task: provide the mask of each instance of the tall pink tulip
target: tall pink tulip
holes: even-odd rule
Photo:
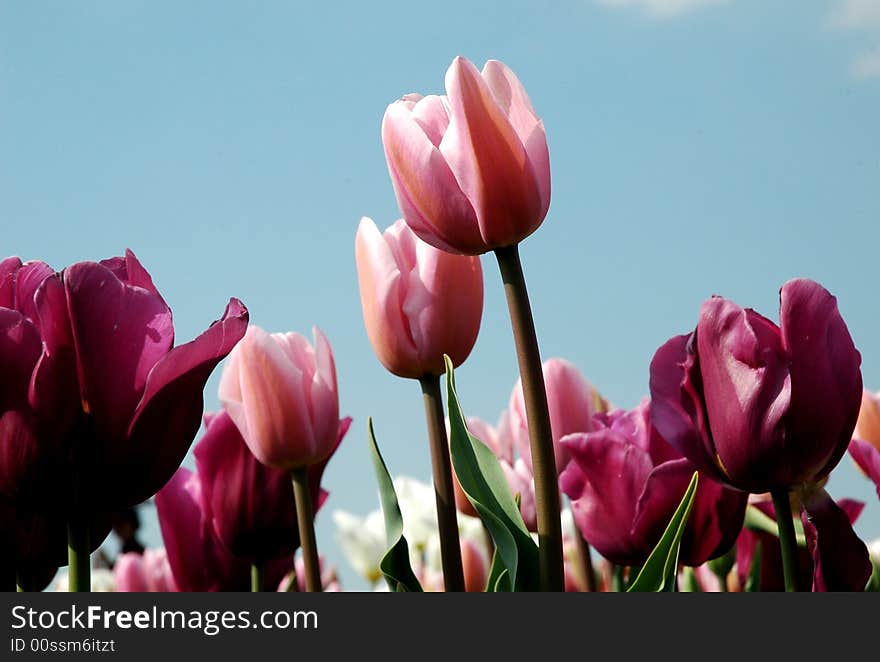
[[[381,234],[372,219],[362,218],[356,235],[356,256],[363,314],[368,336],[376,354],[386,369],[398,376],[417,379],[427,375],[442,375],[445,371],[443,355],[448,354],[456,367],[463,363],[472,350],[479,331],[483,304],[483,281],[479,258],[451,255],[420,240],[403,220],[399,220]]]
[[[522,84],[508,67],[495,60],[488,61],[481,72],[465,58],[456,57],[446,73],[446,96],[409,94],[388,106],[382,122],[382,138],[391,179],[404,220],[421,239],[442,250],[473,256],[494,251],[505,289],[530,426],[530,449],[533,460],[539,540],[540,586],[545,590],[564,590],[563,550],[556,466],[547,399],[541,374],[541,358],[518,245],[541,225],[549,209],[551,188],[549,154],[543,123],[535,112]],[[446,587],[453,585],[447,576]]]
[[[853,437],[866,441],[880,452],[880,392],[874,393],[864,389],[860,408],[856,425],[853,433]]]
[[[549,154],[543,123],[535,112],[522,84],[511,70],[499,61],[489,60],[481,72],[464,57],[456,57],[446,74],[446,96],[409,94],[388,106],[382,124],[382,136],[388,167],[401,210],[407,223],[421,239],[445,251],[474,255],[519,243],[540,226],[550,206]]]
[[[327,458],[336,447],[339,419],[339,407],[335,364],[332,349],[320,329],[314,328],[314,347],[298,333],[269,333],[252,324],[242,340],[232,352],[222,374],[219,395],[224,407],[238,428],[251,451],[263,464],[287,471],[316,464]]]
[[[463,590],[464,585],[455,515],[454,492],[446,431],[444,424],[439,378],[445,371],[444,355],[448,355],[455,366],[460,365],[470,354],[479,332],[483,302],[482,271],[478,257],[451,254],[421,240],[402,219],[381,234],[372,219],[362,218],[356,237],[356,257],[363,314],[368,335],[376,354],[385,367],[395,375],[419,380],[425,404],[432,460],[445,583],[450,590]]]
[[[177,592],[177,588],[165,550],[161,548],[155,549],[145,549],[143,554],[132,552],[121,555],[116,561],[113,568],[116,592]]]

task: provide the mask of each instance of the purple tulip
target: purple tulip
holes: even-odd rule
[[[203,406],[202,391],[211,371],[245,333],[249,314],[240,301],[232,298],[222,319],[195,340],[175,347],[171,312],[135,255],[129,250],[124,257],[74,264],[60,273],[48,274],[45,266],[35,262],[12,270],[6,260],[0,296],[31,316],[0,309],[0,326],[5,332],[4,346],[11,337],[18,338],[22,354],[11,358],[5,347],[0,347],[0,361],[6,374],[21,374],[19,369],[31,360],[35,343],[40,349],[28,381],[26,410],[21,407],[21,385],[17,381],[5,389],[4,400],[16,399],[15,415],[30,422],[29,438],[18,420],[9,424],[24,441],[14,445],[2,440],[0,491],[14,498],[28,488],[26,476],[40,484],[32,493],[51,492],[56,504],[69,502],[74,489],[79,507],[92,512],[132,506],[151,496],[167,482],[181,462],[199,427]],[[37,482],[34,468],[53,466],[55,481],[48,480],[44,471]],[[14,372],[6,369],[10,361],[20,364]]]
[[[812,280],[800,279],[787,282],[781,289],[780,326],[719,296],[704,302],[695,332],[673,338],[659,349],[652,360],[650,383],[653,422],[660,434],[703,471],[742,490],[758,493],[819,481],[829,473],[845,453],[858,416],[862,393],[861,358],[837,309],[836,298]]]
[[[231,553],[251,563],[262,563],[286,554],[289,558],[300,545],[293,490],[289,472],[261,464],[251,452],[228,413],[222,411],[205,417],[206,432],[195,448],[196,464],[205,504],[210,510],[213,532]],[[320,488],[321,478],[329,458],[308,468],[313,501],[316,512],[328,495]],[[350,426],[351,418],[346,418],[339,422],[337,447]]]
[[[154,497],[162,536],[175,584],[181,592],[230,591],[249,591],[251,565],[247,560],[237,557],[227,550],[214,531],[212,512],[207,502],[199,474],[181,466],[172,478]],[[265,566],[266,585],[276,586],[293,565],[292,555],[274,560]]]
[[[560,442],[571,453],[571,459],[560,477],[561,489],[572,499],[572,511],[576,524],[586,539],[603,556],[615,564],[636,566],[644,563],[657,543],[684,494],[695,469],[692,463],[680,455],[655,432],[649,419],[650,402],[646,399],[631,411],[619,410],[595,416],[595,431],[566,435]],[[722,554],[733,545],[742,525],[748,495],[725,487],[702,475],[681,546],[681,561],[687,565],[697,566]]]

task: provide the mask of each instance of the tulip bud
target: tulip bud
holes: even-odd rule
[[[219,389],[220,399],[254,456],[265,465],[287,471],[320,463],[334,451],[338,440],[339,412],[336,372],[332,350],[321,330],[314,328],[314,347],[301,335],[294,333],[268,333],[251,324],[242,340],[232,352],[223,372]]]
[[[880,393],[873,393],[867,390],[864,390],[858,417],[855,429],[853,433],[853,437],[866,441],[880,452]]]
[[[176,592],[177,590],[165,550],[160,549],[145,549],[142,555],[134,552],[122,554],[116,561],[113,568],[115,587],[116,592]]]
[[[463,363],[472,350],[480,328],[483,300],[482,273],[479,258],[452,255],[421,241],[401,219],[381,234],[372,219],[362,218],[356,237],[356,256],[362,308],[367,332],[374,351],[386,369],[398,376],[417,379],[429,375],[445,374],[444,354],[449,355],[455,367]]]
[[[390,175],[405,221],[421,239],[444,251],[474,255],[518,243],[540,227],[550,204],[550,178],[549,155],[543,123],[537,116],[521,83],[509,68],[494,59],[487,62],[482,72],[466,59],[457,56],[446,73],[446,96],[409,94],[387,107],[382,124],[382,137]]]

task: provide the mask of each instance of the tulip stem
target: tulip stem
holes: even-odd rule
[[[71,513],[68,523],[69,592],[90,592],[91,588],[90,579],[90,554],[89,525],[88,518],[84,516],[81,511],[76,509]]]
[[[794,592],[798,591],[796,575],[797,569],[797,543],[790,500],[787,489],[771,491],[778,527],[778,531],[782,557],[785,591]]]
[[[255,562],[251,564],[251,592],[260,592],[264,591],[264,566],[262,562]]]
[[[419,380],[422,389],[429,440],[433,474],[433,480],[440,538],[441,554],[445,591],[450,592],[463,592],[465,588],[457,519],[457,512],[454,497],[451,460],[445,423],[439,375],[427,375]]]
[[[591,549],[589,543],[578,529],[575,533],[578,555],[582,574],[584,579],[584,588],[585,592],[596,592],[597,588],[596,577],[591,557]]]
[[[549,412],[540,353],[529,299],[517,245],[495,249],[506,294],[521,378],[528,425],[534,478],[539,544],[540,586],[543,591],[564,591],[563,553],[558,480]]]
[[[321,592],[320,568],[314,526],[313,508],[308,479],[307,467],[299,467],[292,470],[292,477],[301,547],[303,556],[306,592]]]

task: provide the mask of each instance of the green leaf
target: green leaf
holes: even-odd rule
[[[461,487],[480,517],[493,540],[496,550],[490,579],[495,580],[486,585],[488,590],[496,590],[508,586],[515,590],[539,590],[538,549],[522,518],[516,501],[510,490],[504,473],[495,455],[486,445],[468,432],[464,416],[456,392],[453,365],[446,356],[447,393],[450,427],[450,449],[453,465]]]
[[[676,583],[680,543],[693,504],[698,482],[698,473],[695,471],[681,502],[672,517],[662,537],[652,552],[633,583],[627,588],[628,592],[670,592],[676,590]]]
[[[749,505],[746,510],[744,525],[749,530],[766,533],[778,537],[778,526],[775,520],[752,505]],[[794,523],[796,534],[796,540],[799,547],[806,547],[806,540],[802,524],[799,519],[795,519]]]
[[[368,438],[379,489],[385,524],[387,544],[390,546],[380,562],[380,568],[392,592],[422,592],[422,588],[411,566],[408,545],[403,533],[403,520],[391,477],[377,445],[373,429],[372,419],[368,417]]]

